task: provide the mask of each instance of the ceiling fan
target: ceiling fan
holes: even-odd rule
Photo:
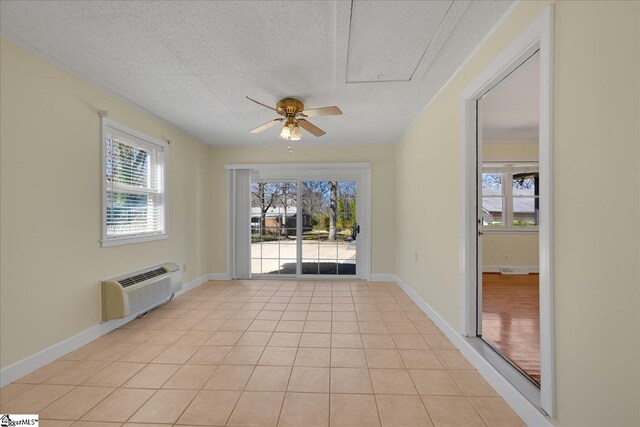
[[[250,133],[260,133],[280,123],[285,123],[280,134],[280,138],[286,141],[297,141],[301,139],[302,135],[300,128],[305,130],[317,137],[324,136],[326,132],[305,119],[308,117],[323,116],[342,115],[342,111],[336,106],[334,106],[305,110],[303,102],[293,98],[285,98],[278,101],[275,108],[255,100],[247,96],[247,99],[272,110],[284,117],[277,118],[251,130]]]

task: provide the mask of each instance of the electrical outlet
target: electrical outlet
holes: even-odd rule
[[[504,261],[508,261],[508,255],[505,255],[504,257]]]
[[[187,272],[187,264],[186,263],[184,264],[183,265],[182,269],[184,274],[185,273]]]

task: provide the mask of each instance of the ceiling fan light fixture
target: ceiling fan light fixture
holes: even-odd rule
[[[302,102],[294,98],[285,98],[278,101],[275,108],[248,97],[246,98],[257,104],[274,111],[283,117],[277,118],[249,131],[252,133],[260,133],[284,121],[284,125],[280,133],[280,138],[284,141],[298,141],[302,139],[301,127],[314,136],[319,137],[327,134],[305,118],[312,116],[329,116],[342,115],[342,111],[335,106],[306,110]]]
[[[285,127],[284,125],[280,134],[280,138],[286,141],[290,140],[291,138],[291,131],[288,125],[285,124]]]
[[[290,140],[294,141],[298,141],[301,140],[302,136],[302,134],[299,127],[296,124],[291,131],[291,135]]]

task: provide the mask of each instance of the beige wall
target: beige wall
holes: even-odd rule
[[[215,199],[211,220],[218,225],[213,231],[213,272],[226,272],[226,218],[227,172],[224,168],[224,164],[239,163],[330,163],[367,162],[371,163],[372,179],[372,274],[391,274],[395,272],[395,208],[394,204],[395,178],[395,149],[393,145],[344,146],[337,147],[304,146],[305,139],[295,146],[291,156],[284,145],[275,147],[227,148],[213,148],[211,158],[211,177],[213,184],[212,189]]]
[[[623,183],[639,183],[639,170],[640,2],[569,2],[555,4],[555,38],[554,215],[556,223],[555,243],[555,314],[557,385],[557,425],[569,426],[640,425],[640,309],[639,232],[640,204],[637,190],[625,192]],[[460,309],[459,260],[460,159],[459,146],[459,94],[546,6],[546,2],[522,2],[417,120],[397,145],[397,274],[453,326],[458,329]],[[610,206],[616,206],[617,220],[599,224],[594,218],[609,217]],[[437,200],[449,209],[428,210],[430,200]],[[416,198],[413,189],[418,182],[422,184],[426,197]],[[409,225],[419,220],[426,225],[418,232]],[[416,249],[419,255],[417,263],[412,257]]]
[[[0,46],[1,170],[1,286],[0,365],[4,367],[100,323],[100,280],[165,261],[187,264],[186,282],[211,271],[210,228],[210,208],[209,147],[144,112],[3,39]],[[168,223],[169,239],[159,241],[104,248],[100,248],[101,226],[100,120],[97,109],[108,110],[111,119],[159,139],[170,139],[174,141],[169,150],[168,188],[170,196]]]
[[[539,146],[537,141],[515,142],[501,142],[483,141],[483,161],[537,161],[539,157],[538,154],[538,150]]]
[[[556,206],[556,305],[558,385],[562,406],[558,411],[583,424],[640,425],[640,308],[639,304],[640,280],[637,264],[640,242],[638,238],[640,204],[633,194],[626,198],[624,182],[638,182],[640,169],[637,162],[640,145],[640,125],[638,121],[640,74],[640,2],[608,2],[567,4],[560,2],[556,19],[556,112],[555,116]],[[594,226],[594,218],[606,218],[615,204],[617,213],[615,221],[602,222]],[[585,166],[597,166],[599,173],[593,174]],[[596,203],[592,203],[594,193],[600,195]]]
[[[539,264],[539,257],[538,252],[539,248],[538,233],[528,232],[495,232],[485,231],[483,238],[483,266],[516,266],[537,267]]]

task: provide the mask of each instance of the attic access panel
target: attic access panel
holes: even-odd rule
[[[449,11],[453,2],[449,0],[445,1],[372,2],[360,0],[352,3],[347,59],[346,83],[410,81]]]

